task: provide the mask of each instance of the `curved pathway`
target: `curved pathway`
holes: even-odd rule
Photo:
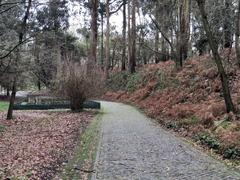
[[[96,172],[91,179],[104,180],[166,180],[240,180],[240,173],[229,169],[223,164],[197,150],[187,143],[165,131],[147,118],[147,117],[134,108],[130,106],[117,103],[103,102],[101,103],[105,113],[103,116],[102,129],[102,136],[95,164]]]

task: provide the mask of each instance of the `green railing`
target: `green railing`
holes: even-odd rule
[[[30,104],[22,102],[22,103],[15,104],[14,106],[14,110],[43,110],[60,109],[70,109],[70,103],[56,104]],[[86,101],[84,104],[84,108],[89,109],[99,109],[101,108],[101,104],[99,102],[91,101]]]

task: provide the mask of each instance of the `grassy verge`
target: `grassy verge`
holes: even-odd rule
[[[0,111],[4,111],[8,109],[9,104],[10,103],[1,101],[0,104]]]
[[[85,132],[82,136],[80,142],[76,148],[75,153],[73,157],[65,166],[61,174],[60,173],[60,178],[64,180],[71,180],[86,179],[90,179],[91,175],[94,171],[93,168],[98,146],[100,135],[100,129],[102,114],[104,113],[100,112],[94,120],[88,127]]]

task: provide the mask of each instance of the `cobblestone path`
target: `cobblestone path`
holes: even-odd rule
[[[103,115],[102,130],[102,136],[95,164],[96,173],[92,177],[93,180],[171,180],[240,180],[240,173],[236,171],[228,169],[225,165],[197,150],[189,144],[167,132],[151,121],[144,115],[134,108],[130,106],[117,103],[102,102],[102,105],[106,114]]]

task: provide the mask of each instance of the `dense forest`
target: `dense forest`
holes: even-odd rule
[[[80,0],[0,0],[0,82],[2,98],[8,101],[7,108],[7,120],[14,119],[14,106],[18,101],[17,92],[22,91],[37,92],[46,95],[69,100],[72,111],[79,111],[83,109],[85,101],[92,98],[124,102],[137,106],[142,109],[151,117],[159,120],[164,127],[196,140],[204,146],[214,150],[224,158],[229,159],[239,160],[240,154],[239,110],[240,104],[240,0]]]

